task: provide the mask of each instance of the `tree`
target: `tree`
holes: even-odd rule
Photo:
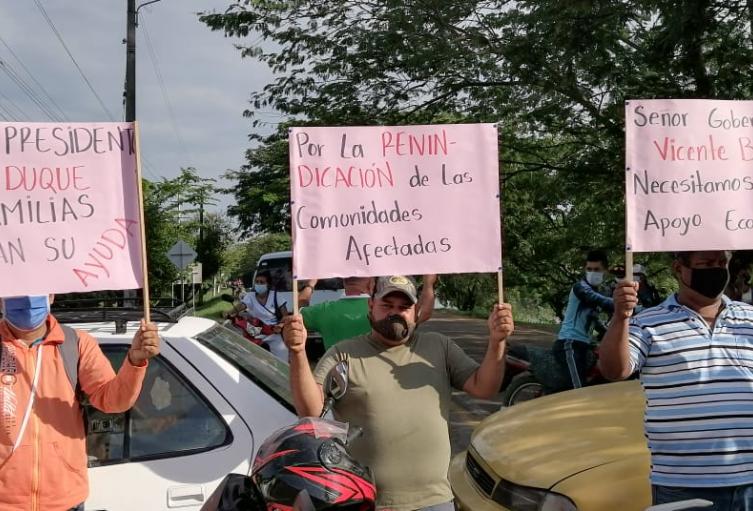
[[[178,193],[178,189],[173,181],[152,182],[143,180],[146,241],[150,293],[153,298],[158,298],[163,294],[169,292],[172,284],[178,277],[178,270],[169,259],[167,255],[170,248],[181,236],[181,229],[178,220],[178,213],[177,208],[173,207],[172,200]]]
[[[224,261],[226,251],[232,241],[231,228],[230,223],[226,217],[215,213],[210,213],[205,216],[203,231],[203,237],[197,240],[196,253],[197,251],[197,260],[202,263],[202,272],[205,279],[210,279],[218,273]]]
[[[291,239],[289,235],[282,233],[266,234],[253,237],[241,243],[238,243],[228,249],[223,272],[229,275],[231,279],[240,278],[243,280],[245,286],[248,287],[252,285],[253,277],[258,260],[263,254],[273,252],[283,251],[291,249]]]
[[[623,253],[624,223],[623,119],[625,99],[652,97],[697,97],[750,98],[753,68],[753,7],[748,0],[593,0],[559,1],[419,0],[367,3],[351,0],[276,2],[261,0],[237,0],[223,13],[206,13],[200,18],[211,28],[236,36],[261,35],[261,41],[242,48],[242,54],[268,63],[276,77],[261,90],[252,92],[252,104],[245,114],[253,118],[255,109],[272,107],[302,123],[329,125],[459,122],[500,122],[507,286],[525,286],[541,293],[542,299],[559,311],[569,285],[580,270],[586,247],[607,247],[616,255]],[[239,208],[232,212],[246,229],[273,231],[287,224],[287,159],[285,126],[248,153],[248,164],[237,173]],[[265,197],[267,207],[254,209],[249,197]]]
[[[195,168],[190,167],[181,169],[181,174],[175,178],[152,182],[144,180],[144,201],[147,255],[151,295],[156,298],[163,294],[170,292],[172,284],[179,276],[178,270],[169,259],[167,255],[170,248],[179,240],[183,240],[197,249],[197,253],[201,250],[199,261],[207,265],[202,269],[205,276],[213,276],[220,264],[220,252],[229,242],[229,225],[220,218],[210,217],[210,228],[206,243],[200,243],[200,233],[203,228],[201,220],[203,207],[210,202],[214,188],[210,179],[201,178]]]
[[[236,203],[228,208],[228,214],[238,220],[241,234],[247,236],[262,232],[286,232],[289,228],[289,187],[287,125],[280,125],[276,133],[264,138],[252,136],[262,144],[258,147],[247,151],[246,155],[248,163],[239,170],[226,173],[224,177],[229,180],[236,181],[236,185],[223,191],[234,195]]]

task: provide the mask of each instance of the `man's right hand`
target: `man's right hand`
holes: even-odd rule
[[[635,282],[621,281],[617,283],[612,296],[614,303],[614,317],[617,319],[629,319],[632,315],[635,308],[637,306],[638,300],[637,292],[639,283]]]
[[[303,317],[299,314],[285,316],[283,319],[283,325],[282,334],[285,345],[286,345],[291,353],[297,353],[304,352],[307,336],[307,331],[304,325]]]

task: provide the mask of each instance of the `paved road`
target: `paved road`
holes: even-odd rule
[[[488,331],[485,320],[470,318],[441,311],[436,311],[434,317],[421,328],[426,330],[437,331],[450,337],[456,341],[461,348],[474,359],[480,362],[485,354],[488,341]],[[499,395],[491,400],[483,400],[474,398],[460,391],[453,393],[453,406],[450,412],[450,433],[452,450],[453,454],[465,450],[470,440],[471,433],[477,424],[489,415],[499,410],[501,403]],[[556,335],[549,330],[517,325],[510,342],[543,345],[550,345]]]

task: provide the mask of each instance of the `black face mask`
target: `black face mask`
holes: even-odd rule
[[[383,337],[391,341],[403,341],[408,339],[412,334],[415,329],[415,323],[407,321],[405,318],[399,315],[391,315],[375,322],[370,315],[369,318],[370,323],[373,329]]]
[[[700,294],[708,298],[713,299],[717,298],[722,294],[726,287],[730,277],[727,267],[713,267],[711,268],[690,268],[691,272],[691,279],[689,287]]]

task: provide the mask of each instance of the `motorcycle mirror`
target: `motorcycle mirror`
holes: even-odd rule
[[[323,390],[326,399],[325,404],[320,417],[323,417],[331,408],[335,401],[341,399],[346,393],[348,386],[348,382],[349,364],[347,360],[340,360],[335,365],[328,373],[325,379]]]
[[[315,507],[308,492],[305,489],[299,492],[294,502],[293,511],[315,511]]]

